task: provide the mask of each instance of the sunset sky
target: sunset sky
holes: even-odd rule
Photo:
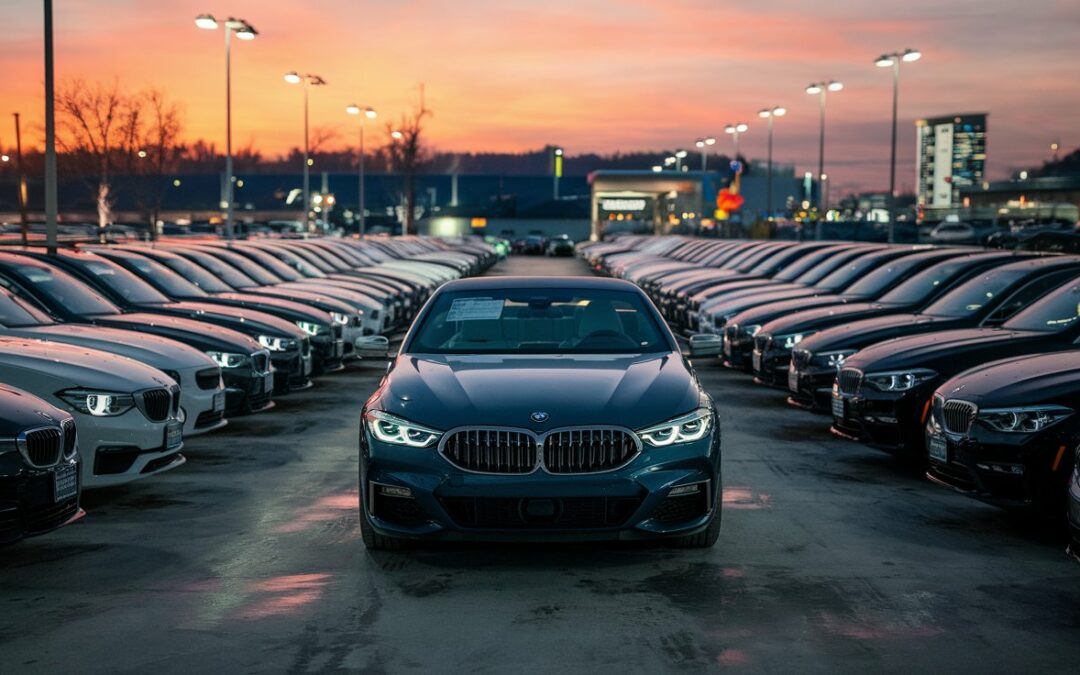
[[[989,172],[993,178],[1045,159],[1055,139],[1066,149],[1080,145],[1080,10],[1077,0],[912,0],[890,3],[867,0],[773,0],[767,3],[720,0],[324,0],[304,2],[277,0],[55,0],[57,78],[118,79],[128,88],[160,87],[184,105],[186,138],[203,138],[224,145],[223,33],[196,29],[192,18],[202,12],[247,18],[261,33],[253,42],[234,43],[234,143],[253,143],[267,155],[301,144],[302,106],[300,89],[281,80],[288,69],[321,74],[330,84],[312,92],[312,125],[338,127],[344,142],[354,139],[355,119],[345,116],[344,105],[356,101],[393,117],[414,104],[422,81],[433,116],[429,126],[429,142],[440,151],[519,151],[555,142],[570,152],[690,148],[695,137],[721,133],[725,122],[749,122],[742,149],[752,157],[764,157],[765,129],[755,112],[764,106],[783,105],[790,111],[776,126],[775,158],[804,170],[816,166],[818,102],[802,90],[811,80],[833,78],[844,81],[845,90],[829,97],[827,168],[837,190],[884,188],[887,178],[891,76],[872,62],[882,51],[918,47],[925,58],[902,69],[899,188],[912,187],[915,118],[962,112],[989,112]],[[0,113],[20,111],[29,126],[40,127],[42,115],[41,1],[5,0],[0,5]],[[11,122],[0,120],[0,145],[11,145]]]

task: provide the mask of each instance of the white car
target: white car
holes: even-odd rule
[[[23,299],[0,288],[0,337],[8,337],[44,340],[99,350],[131,358],[163,371],[181,386],[181,406],[185,436],[193,436],[221,428],[228,423],[224,416],[226,395],[220,368],[212,358],[203,352],[174,340],[141,332],[90,325],[59,323]]]
[[[81,481],[85,490],[123,484],[181,466],[186,461],[181,452],[183,445],[183,429],[180,417],[180,387],[161,371],[132,359],[101,351],[51,342],[13,338],[0,338],[0,382],[22,389],[71,414],[75,419],[79,436],[78,450],[81,463]]]

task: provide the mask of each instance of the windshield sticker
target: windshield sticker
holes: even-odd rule
[[[501,316],[504,300],[488,298],[460,298],[454,300],[446,317],[446,321],[498,320]]]

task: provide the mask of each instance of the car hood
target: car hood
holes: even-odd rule
[[[1073,351],[1031,355],[1018,358],[1010,358],[991,362],[964,372],[942,384],[936,392],[948,399],[955,398],[971,402],[982,408],[1029,405],[1066,400],[1072,401],[1071,407],[1075,407],[1075,397],[1080,388],[1080,360]]]
[[[0,436],[11,437],[28,428],[57,423],[72,418],[69,414],[57,408],[37,396],[16,388],[0,384]]]
[[[198,302],[215,304],[219,301],[228,305],[248,308],[258,311],[265,312],[286,320],[328,323],[332,320],[326,311],[298,301],[261,295],[238,292],[221,292]]]
[[[208,322],[161,314],[135,312],[92,318],[96,324],[148,333],[178,340],[202,350],[223,351],[247,354],[262,348],[259,343],[246,335],[230,328],[219,326]]]
[[[576,425],[618,425],[640,429],[697,408],[701,397],[695,378],[681,357],[669,353],[660,355],[400,355],[373,401],[375,407],[441,430],[466,425],[495,425],[543,430]],[[545,424],[536,424],[529,419],[533,412],[545,412],[550,416]]]
[[[826,328],[802,341],[799,348],[814,353],[844,349],[859,349],[887,339],[944,329],[949,327],[958,320],[950,318],[908,313],[899,313],[862,319]]]
[[[1054,334],[1030,331],[1011,331],[998,328],[970,328],[944,331],[898,338],[878,343],[858,352],[845,362],[845,367],[859,368],[865,372],[876,372],[919,367],[929,368],[943,374],[953,374],[967,368],[1011,355],[1020,355],[1037,351],[1051,351],[1056,349],[1055,342],[1063,347],[1069,343],[1054,340]]]
[[[855,317],[877,315],[897,311],[901,311],[904,307],[889,306],[876,303],[860,302],[840,302],[842,303],[803,310],[773,320],[763,325],[760,332],[775,335],[820,330],[827,327],[831,327]]]
[[[159,370],[129,358],[97,350],[36,340],[6,338],[0,340],[0,379],[15,386],[28,386],[30,380],[44,385],[47,378],[62,382],[65,388],[82,387],[121,392],[131,392],[158,386],[172,386],[174,382]]]
[[[723,306],[737,306],[742,299],[757,302],[769,297],[777,297],[781,294],[785,297],[797,297],[797,294],[810,290],[805,287],[795,284],[786,284],[773,283],[761,285],[737,288],[726,288],[715,296],[715,304],[705,304],[706,309],[710,310]],[[714,298],[710,298],[711,303]]]
[[[188,314],[190,318],[198,320],[202,317],[207,321],[219,322],[242,332],[257,331],[274,332],[287,335],[295,339],[303,339],[307,334],[292,323],[269,314],[255,310],[209,303],[183,301],[161,306],[162,311],[173,312],[181,312]],[[154,311],[157,307],[148,307],[148,311]]]
[[[705,305],[704,309],[710,314],[723,316],[734,314],[764,305],[783,304],[790,307],[803,308],[807,306],[801,300],[805,298],[815,297],[813,289],[803,288],[775,292],[767,288],[755,289],[756,292],[733,300],[721,295]],[[837,301],[836,296],[828,296],[833,303]],[[788,311],[798,311],[798,309],[792,309]]]
[[[58,324],[24,328],[0,328],[0,336],[43,340],[104,351],[134,359],[164,370],[176,370],[200,367],[216,367],[215,362],[203,352],[171,339],[138,332],[98,326],[74,324]]]
[[[765,299],[745,298],[746,307],[740,309],[736,311],[730,322],[741,325],[763,325],[775,319],[812,308],[837,304],[841,302],[839,296],[828,294],[826,295],[811,295],[791,299],[771,300]]]

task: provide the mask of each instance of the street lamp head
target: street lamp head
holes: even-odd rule
[[[882,55],[875,61],[875,65],[883,68],[887,67],[891,67],[895,64],[894,57],[889,55]]]
[[[377,116],[377,112],[373,108],[367,107],[364,111],[365,116],[369,119],[375,119]]]
[[[404,135],[401,131],[395,130],[390,133],[391,137],[395,140],[400,140],[405,137],[404,136]]]
[[[652,171],[655,172],[661,172],[663,169],[663,167],[659,165],[653,165],[652,167]]]
[[[763,109],[758,112],[759,117],[764,118],[768,118],[772,116],[772,111],[768,109]]]
[[[346,107],[347,114],[354,115],[359,115],[361,112],[361,108],[355,104],[351,104]]]
[[[10,160],[10,156],[6,154],[0,154],[0,162],[7,162]]]
[[[562,148],[561,147],[558,147],[554,148],[554,155],[559,157],[563,156],[564,152]]]
[[[687,157],[688,153],[686,150],[679,149],[675,154],[676,157],[680,159]]]
[[[310,85],[317,86],[322,85],[326,85],[327,83],[323,77],[317,75],[308,74],[304,76],[307,80]]]
[[[208,14],[200,14],[195,19],[195,23],[197,27],[201,29],[212,30],[216,29],[218,27],[218,23],[212,15]]]
[[[698,148],[704,148],[706,144],[704,140],[700,139],[696,141],[695,142],[695,146]]]
[[[904,51],[901,57],[904,62],[913,62],[919,60],[921,57],[921,52],[917,50],[911,49],[909,48]]]
[[[144,150],[139,150],[136,155],[140,158],[146,158],[148,153]]]
[[[254,27],[244,21],[242,26],[235,30],[236,38],[243,40],[253,40],[258,34]]]
[[[748,125],[744,123],[739,123],[735,126],[735,130],[740,133],[745,132],[748,130]]]
[[[817,83],[813,83],[808,85],[805,90],[807,94],[815,95],[820,94],[823,90],[822,86]]]
[[[827,86],[828,91],[833,92],[841,91],[844,86],[841,82],[835,81],[830,81]]]
[[[732,134],[736,133],[736,127],[730,124],[725,126],[724,131],[728,134]]]
[[[709,137],[705,139],[704,138],[705,144],[710,146],[715,144],[717,142],[715,137]]]
[[[779,106],[773,108],[771,112],[773,116],[777,117],[781,117],[786,115],[786,108]]]
[[[292,71],[284,74],[284,79],[287,83],[294,84],[298,84],[303,81],[301,77],[296,71]]]

